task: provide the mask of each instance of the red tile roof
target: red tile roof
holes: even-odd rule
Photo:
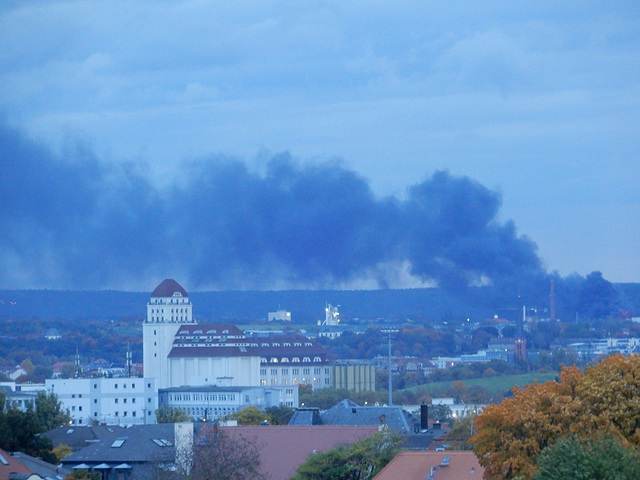
[[[165,279],[154,290],[151,295],[152,298],[162,298],[173,297],[175,292],[179,292],[184,297],[188,297],[188,295],[184,288],[180,285],[173,279]]]
[[[0,449],[0,455],[3,459],[0,459],[0,480],[8,480],[11,473],[25,474],[29,474],[34,473],[30,470],[23,464],[14,458],[8,453]]]
[[[248,439],[255,439],[261,454],[262,470],[268,474],[270,480],[286,480],[295,475],[296,468],[306,461],[307,457],[316,452],[324,452],[342,444],[349,444],[376,433],[378,429],[374,426],[239,426],[237,427],[221,427],[225,432],[234,435],[240,435]]]
[[[484,471],[473,451],[446,451],[442,452],[426,451],[405,451],[399,453],[373,480],[426,480],[430,478],[430,472],[433,467],[433,480],[482,480]],[[447,456],[449,458],[448,462],[444,460]]]

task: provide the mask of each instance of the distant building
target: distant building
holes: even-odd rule
[[[292,320],[291,312],[284,310],[279,310],[275,312],[269,312],[268,315],[268,321],[274,321],[291,322]]]
[[[327,303],[325,309],[325,317],[324,321],[318,321],[318,325],[325,326],[335,326],[339,325],[341,320],[340,318],[339,309],[338,311],[339,306],[333,306]]]
[[[158,401],[159,407],[171,407],[180,408],[197,421],[205,420],[211,421],[223,416],[235,413],[248,406],[256,406],[261,409],[277,406],[286,406],[292,408],[298,408],[298,388],[292,386],[282,387],[227,387],[205,386],[186,386],[158,390]]]
[[[5,397],[5,405],[0,407],[5,407],[7,408],[14,407],[24,412],[29,406],[34,407],[37,396],[37,392],[22,391],[16,388],[15,382],[4,382],[0,386],[0,390],[4,391]]]
[[[147,317],[143,324],[144,377],[157,378],[157,386],[161,389],[175,387],[208,385],[226,387],[265,386],[278,386],[310,384],[315,388],[329,387],[329,369],[326,359],[326,350],[309,339],[298,335],[274,336],[256,338],[250,337],[233,325],[217,325],[199,324],[194,320],[191,303],[187,293],[175,280],[165,279],[153,292],[147,307]]]
[[[90,379],[53,379],[45,381],[45,390],[54,392],[58,397],[64,409],[68,410],[74,425],[87,425],[93,423],[116,425],[129,425],[151,423],[156,422],[155,411],[157,407],[157,392],[154,378],[92,378]]]
[[[56,328],[50,328],[45,334],[45,339],[50,340],[58,340],[62,338],[61,334],[59,332]]]
[[[331,364],[330,368],[331,370],[330,376],[331,380],[330,387],[338,389],[344,389],[357,392],[364,391],[375,391],[376,387],[375,380],[375,365],[368,361],[356,360],[340,360]]]

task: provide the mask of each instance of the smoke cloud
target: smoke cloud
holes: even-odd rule
[[[150,290],[160,279],[172,276],[191,289],[343,288],[348,286],[397,287],[435,284],[457,292],[473,285],[491,285],[517,295],[548,290],[547,276],[532,241],[518,234],[514,223],[497,221],[501,196],[471,179],[440,171],[407,189],[405,198],[377,198],[364,177],[336,162],[303,164],[284,154],[273,157],[261,174],[251,170],[245,163],[231,158],[214,157],[189,163],[177,181],[159,188],[133,167],[107,165],[82,148],[70,158],[63,158],[6,127],[0,128],[0,216],[0,288],[104,289],[109,288]]]

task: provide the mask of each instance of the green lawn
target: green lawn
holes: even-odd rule
[[[473,379],[461,380],[467,387],[480,386],[486,389],[492,395],[508,392],[513,386],[517,386],[521,387],[525,385],[530,384],[537,380],[540,384],[557,379],[558,373],[527,373],[529,374],[510,375],[506,375]],[[408,390],[417,391],[415,390],[423,391],[436,392],[446,390],[454,381],[442,381],[440,382],[434,382],[414,387]]]

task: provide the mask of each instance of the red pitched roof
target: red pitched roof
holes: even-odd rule
[[[433,480],[482,480],[484,471],[473,451],[446,451],[442,452],[426,451],[403,451],[398,454],[373,480],[423,480],[428,479],[432,468],[434,468]],[[448,457],[448,462],[444,459]]]
[[[296,468],[306,461],[307,457],[316,452],[324,452],[342,444],[349,444],[376,433],[378,429],[374,426],[239,426],[237,427],[220,427],[227,433],[231,435],[240,435],[248,439],[255,439],[260,451],[262,470],[269,476],[270,480],[286,480],[295,475]]]
[[[180,285],[173,279],[165,279],[154,290],[151,295],[152,298],[162,298],[173,297],[174,293],[178,292],[184,297],[188,297],[188,295],[184,288]]]
[[[23,464],[14,458],[8,453],[0,449],[0,480],[8,480],[11,473],[25,474],[29,474],[34,473],[30,470]]]

